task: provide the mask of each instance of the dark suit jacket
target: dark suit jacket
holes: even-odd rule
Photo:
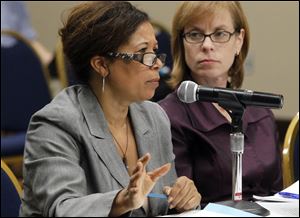
[[[225,200],[231,199],[232,189],[232,157],[230,145],[230,139],[231,125],[210,102],[196,102],[189,104],[183,103],[177,98],[176,91],[169,95],[159,103],[165,110],[170,118],[172,133],[176,168],[178,176],[186,176],[194,180],[196,186],[202,197],[202,203]],[[246,200],[254,194],[259,195],[272,195],[282,189],[281,148],[278,142],[277,129],[274,121],[274,117],[271,111],[263,108],[247,107],[243,117],[244,147],[244,152],[242,158],[242,168],[243,196]]]
[[[28,130],[24,158],[24,194],[20,211],[20,216],[99,216],[108,216],[114,199],[117,193],[129,184],[129,176],[115,146],[102,110],[96,98],[88,86],[79,85],[70,87],[61,92],[53,101],[35,114],[32,118]],[[131,104],[129,110],[133,126],[139,157],[148,152],[153,156],[147,167],[148,172],[170,161],[172,165],[170,172],[158,181],[153,190],[156,193],[162,193],[163,186],[170,185],[175,182],[176,176],[174,165],[174,156],[172,150],[170,127],[168,117],[157,103],[145,102]],[[167,200],[149,199],[149,207],[150,215],[164,214],[167,207]],[[133,216],[146,216],[145,211],[141,208],[131,212]]]

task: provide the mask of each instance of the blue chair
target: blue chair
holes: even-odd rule
[[[5,136],[1,136],[1,156],[6,157],[11,156],[9,157],[18,155],[23,154],[26,132],[24,131],[25,132],[21,132],[10,135]]]
[[[43,64],[35,51],[27,40],[16,32],[10,31],[1,31],[1,36],[6,36],[13,37],[17,42],[13,47],[1,47],[1,156],[12,169],[16,169],[12,165],[15,160],[21,161],[25,144],[25,136],[31,116],[38,110],[51,101],[52,97],[49,89],[48,82],[49,75],[46,68]],[[22,164],[23,163],[18,163],[18,169]],[[18,174],[14,171],[17,176]]]
[[[22,191],[20,186],[15,176],[8,166],[6,165],[4,161],[1,160],[1,217],[18,217],[19,215],[19,210],[21,203],[21,193]]]
[[[290,123],[285,136],[283,148],[283,178],[284,188],[288,187],[289,186],[299,179],[299,111],[294,117]]]
[[[168,76],[170,75],[173,63],[173,61],[171,53],[171,36],[169,32],[162,24],[153,21],[151,22],[155,30],[156,39],[158,42],[158,49],[157,53],[163,53],[167,54],[166,62],[164,67],[160,70],[160,76],[163,77]]]
[[[154,97],[150,100],[156,102],[162,99],[168,94],[173,91],[168,85],[166,82],[170,77],[171,75],[172,66],[173,62],[171,52],[171,36],[167,29],[162,25],[156,22],[153,21],[151,22],[155,30],[156,38],[156,39],[158,43],[158,49],[157,53],[163,53],[167,54],[166,62],[165,66],[160,69],[160,81],[159,86],[156,90]]]
[[[41,61],[27,40],[17,33],[10,31],[1,31],[1,35],[6,35],[13,37],[17,40],[17,44],[12,47],[1,47],[1,130],[4,131],[14,132],[21,131],[26,131],[31,115],[51,101],[51,93],[49,89],[48,82],[49,76]]]

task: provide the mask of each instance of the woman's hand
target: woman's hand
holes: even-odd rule
[[[147,197],[147,194],[149,194],[160,177],[164,176],[170,169],[171,165],[172,164],[168,163],[158,168],[157,168],[150,172],[146,172],[146,167],[150,160],[151,156],[148,152],[147,154],[142,157],[138,160],[136,168],[134,170],[130,179],[130,182],[127,188],[127,195],[129,203],[129,207],[133,208],[131,209],[136,209],[142,206]]]
[[[175,208],[178,212],[183,212],[189,210],[195,209],[196,207],[200,205],[201,197],[200,193],[197,190],[193,181],[190,179],[184,176],[178,178],[173,186],[173,187],[166,186],[164,187],[164,191],[168,196],[169,208],[171,209]]]
[[[137,161],[137,165],[132,174],[128,187],[124,189],[119,192],[115,199],[109,216],[119,216],[131,210],[139,208],[143,205],[147,197],[160,177],[164,176],[171,168],[170,162],[158,168],[157,168],[150,172],[146,172],[146,167],[151,158],[151,154],[147,153]]]

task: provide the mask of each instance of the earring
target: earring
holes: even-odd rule
[[[237,51],[235,55],[235,56],[239,56],[239,51]]]
[[[102,91],[104,94],[105,84],[105,77],[103,77],[102,82]]]

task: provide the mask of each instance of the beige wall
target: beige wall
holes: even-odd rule
[[[242,2],[246,14],[249,22],[251,33],[251,41],[249,57],[247,61],[247,74],[242,88],[252,89],[258,91],[270,92],[283,94],[285,98],[285,103],[282,110],[273,110],[277,118],[284,119],[291,119],[299,109],[299,9],[299,3],[296,1],[290,2],[286,1],[278,2],[260,2]],[[58,29],[61,25],[60,16],[61,12],[80,2],[68,1],[51,1],[47,2],[29,1],[27,5],[32,18],[33,26],[38,30],[40,41],[44,44],[51,50],[54,49],[57,38],[57,33]],[[155,1],[134,1],[132,3],[149,13],[150,17],[166,26],[167,29],[171,30],[172,17],[180,1],[173,2]]]

